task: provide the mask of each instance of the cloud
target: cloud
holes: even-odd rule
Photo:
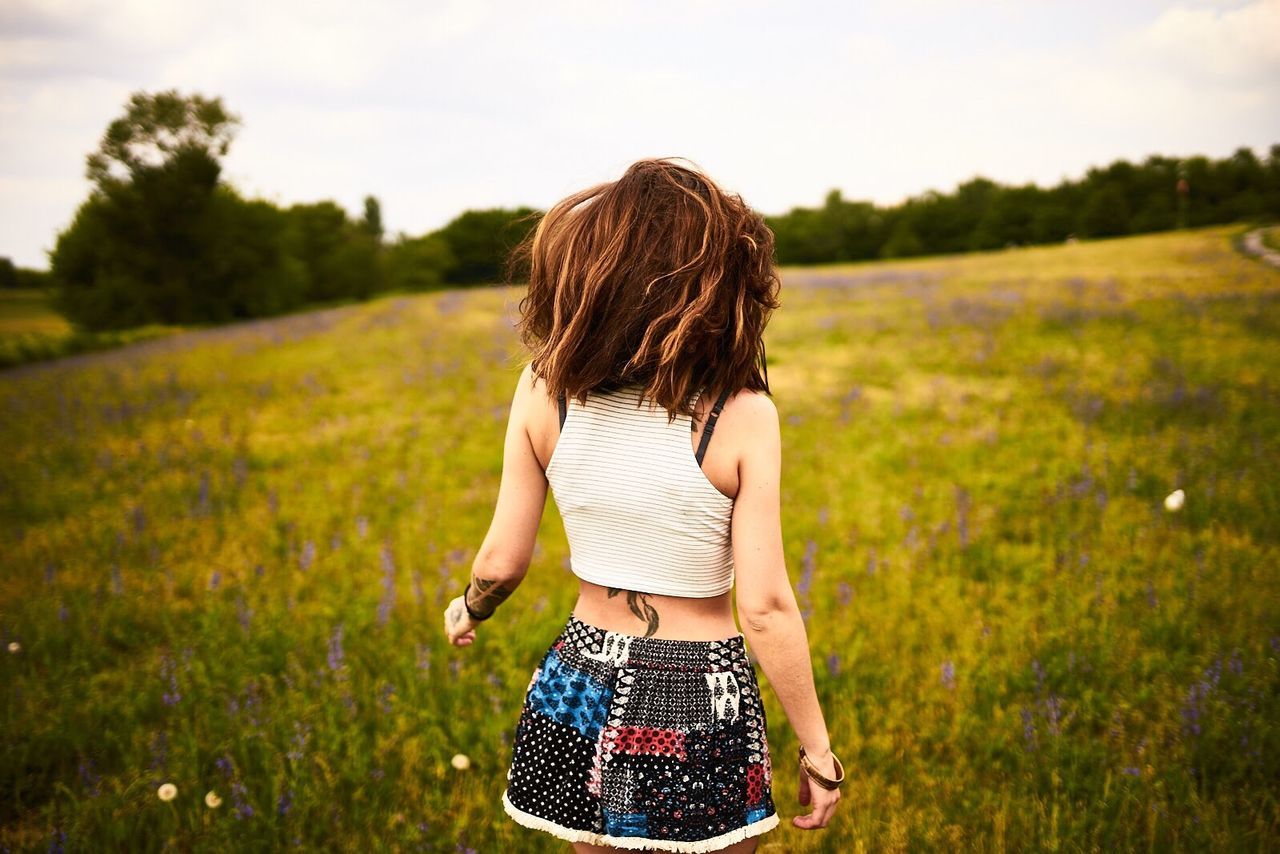
[[[1176,6],[1165,11],[1135,39],[1135,46],[1148,52],[1168,70],[1190,80],[1209,80],[1224,85],[1266,85],[1274,87],[1280,84],[1280,0],[1259,0],[1242,6],[1224,9]]]

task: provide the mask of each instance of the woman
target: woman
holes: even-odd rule
[[[780,525],[780,428],[768,387],[762,332],[778,300],[773,235],[760,216],[699,172],[666,158],[639,160],[618,180],[575,193],[554,206],[511,256],[508,271],[528,259],[529,290],[521,303],[521,337],[533,354],[515,391],[505,443],[504,467],[495,514],[465,590],[445,611],[446,634],[457,647],[473,644],[478,625],[511,595],[527,571],[549,484],[565,526],[579,591],[574,611],[533,672],[516,729],[503,804],[514,821],[572,842],[578,852],[628,848],[699,852],[754,850],[760,834],[777,826],[765,716],[747,645],[767,676],[801,744],[799,800],[813,809],[792,822],[801,829],[825,828],[838,800],[843,771],[833,753],[815,689],[806,633],[785,568]]]

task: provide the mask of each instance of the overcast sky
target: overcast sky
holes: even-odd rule
[[[689,158],[765,214],[819,204],[828,190],[889,205],[930,188],[945,191],[974,176],[1046,186],[1122,157],[1137,161],[1150,154],[1226,156],[1243,144],[1262,156],[1280,137],[1280,0],[1072,0],[806,2],[541,0],[537,3],[222,0],[199,3],[145,0],[0,0],[0,253],[25,266],[47,267],[47,252],[89,191],[83,163],[133,91],[170,89],[219,97],[243,122],[224,161],[224,177],[246,194],[287,203],[333,199],[357,216],[367,193],[380,198],[387,231],[421,235],[470,207],[530,205],[544,209],[573,190],[616,177],[637,157],[675,155]]]

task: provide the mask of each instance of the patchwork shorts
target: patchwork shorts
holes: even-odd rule
[[[779,820],[772,798],[770,757],[766,736],[767,724],[756,677],[741,635],[714,641],[655,639],[603,630],[571,616],[532,674],[516,730],[502,804],[514,821],[565,840],[624,848],[693,852],[713,851],[774,828]]]

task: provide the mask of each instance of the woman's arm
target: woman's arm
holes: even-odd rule
[[[534,452],[528,426],[548,405],[534,397],[537,392],[531,381],[531,368],[527,364],[520,376],[512,401],[504,444],[503,469],[497,502],[491,524],[473,563],[465,600],[461,596],[452,601],[446,611],[446,632],[451,643],[461,646],[473,641],[476,621],[467,611],[485,619],[514,592],[527,573],[545,505],[548,485],[541,465]]]
[[[740,483],[732,518],[732,544],[735,569],[736,603],[741,629],[784,710],[804,750],[819,771],[831,778],[837,777],[824,717],[817,698],[806,629],[786,570],[780,520],[781,441],[778,414],[773,402],[765,394],[743,394],[736,419],[744,426],[734,434],[744,437],[739,467]],[[812,814],[795,818],[796,827],[810,828],[826,826],[840,793],[809,786],[807,778],[801,770],[801,804],[814,803]]]

